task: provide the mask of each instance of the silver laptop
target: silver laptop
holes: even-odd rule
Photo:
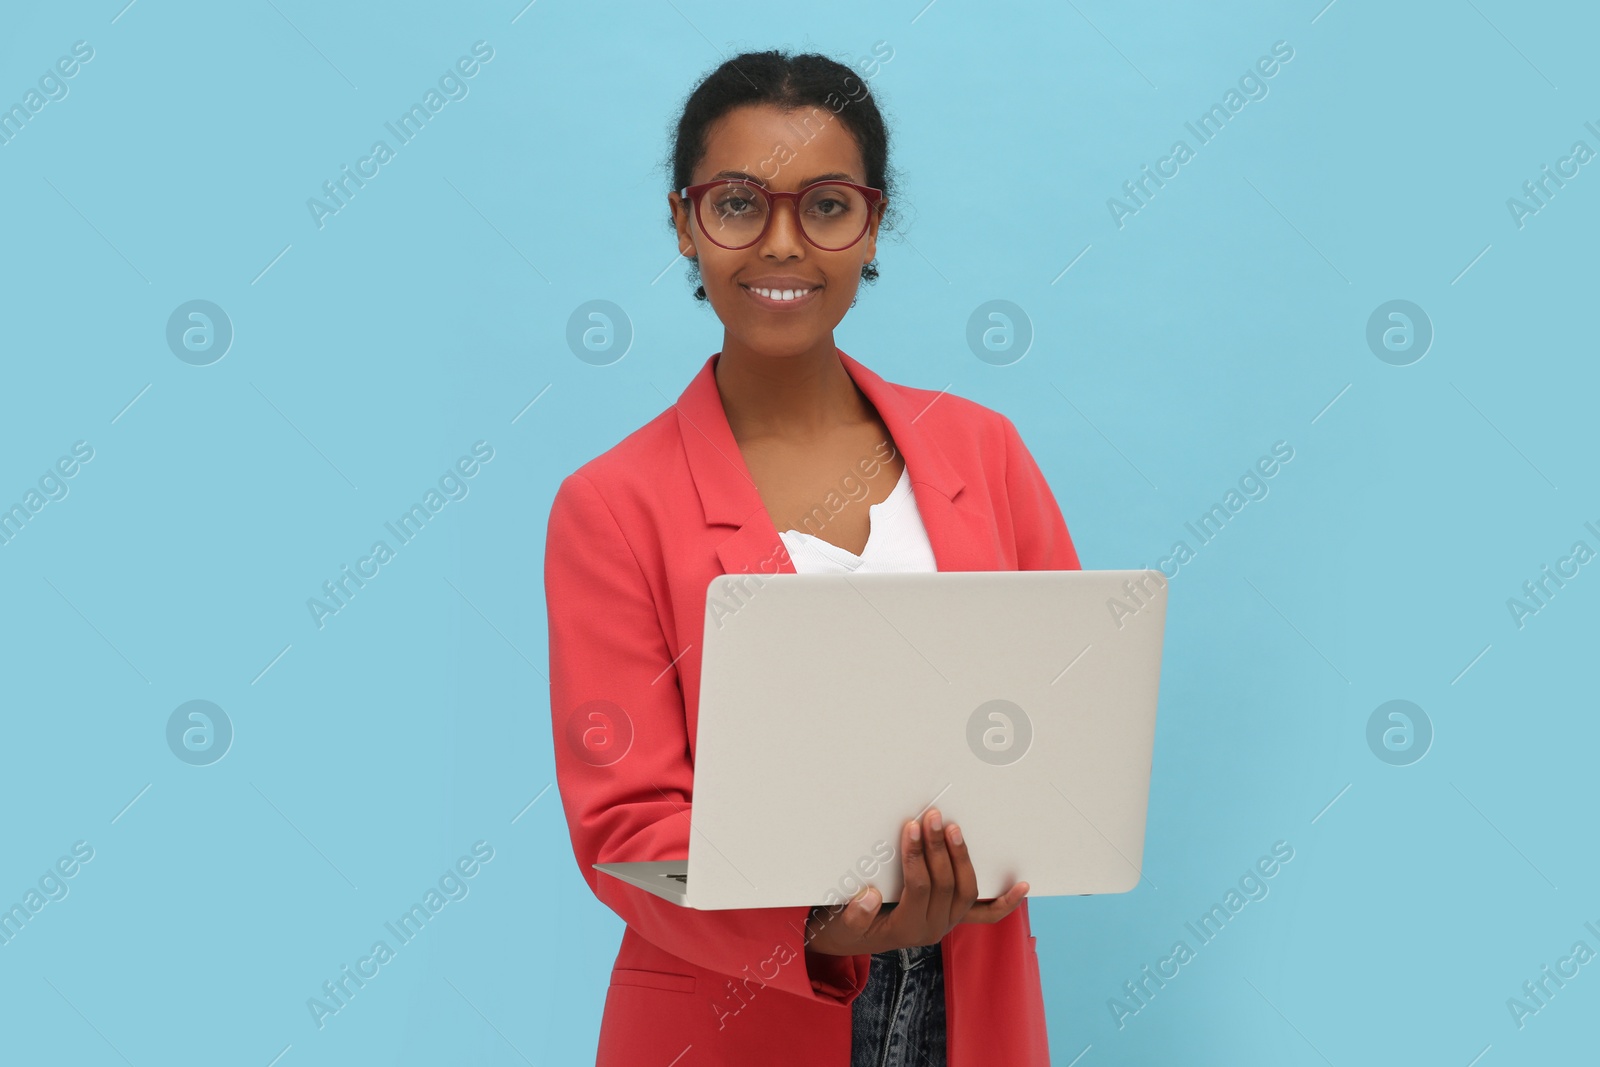
[[[997,897],[1017,881],[1028,881],[1030,897],[1126,892],[1140,880],[1167,596],[1166,579],[1156,569],[910,573],[719,575],[708,584],[689,850],[685,861],[597,863],[595,868],[686,907],[704,910],[838,904],[870,882],[892,903],[901,896],[900,827],[932,806],[963,829],[982,899]]]

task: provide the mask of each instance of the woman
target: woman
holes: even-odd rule
[[[876,278],[875,243],[888,201],[887,134],[874,100],[849,69],[819,55],[745,54],[725,62],[690,95],[677,129],[670,207],[679,245],[724,327],[724,340],[671,408],[562,481],[551,508],[545,556],[557,780],[579,868],[598,898],[627,922],[605,1005],[598,1065],[817,1067],[1045,1066],[1049,1062],[1036,951],[1022,881],[995,900],[979,902],[967,843],[931,809],[904,825],[899,845],[905,893],[891,906],[868,888],[846,906],[699,911],[682,907],[593,870],[594,862],[681,860],[687,856],[706,585],[715,574],[874,570],[1078,569],[1079,562],[1052,491],[1008,418],[960,397],[888,383],[836,347],[832,337],[863,280]]]

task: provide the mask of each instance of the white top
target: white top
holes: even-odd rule
[[[938,570],[934,554],[918,510],[907,466],[889,495],[883,502],[869,506],[869,538],[859,556],[810,533],[792,529],[779,533],[797,573],[910,572],[932,572]]]

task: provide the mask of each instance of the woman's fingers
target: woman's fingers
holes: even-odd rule
[[[930,808],[923,821],[924,850],[930,884],[926,913],[931,925],[947,928],[955,887],[951,859],[947,848],[941,814],[937,808]]]
[[[837,917],[858,940],[876,943],[886,941],[899,946],[932,943],[959,922],[995,923],[1004,919],[1024,901],[1029,885],[1021,881],[995,900],[978,902],[976,876],[966,843],[957,826],[945,826],[936,807],[902,826],[901,843],[903,893],[894,905],[885,905],[876,890],[864,891]],[[854,904],[864,898],[870,905],[860,910]]]
[[[958,923],[976,902],[978,894],[976,876],[965,841],[957,824],[947,824],[945,837],[954,875],[954,889],[950,911],[945,921],[949,926]]]
[[[910,923],[920,928],[906,933],[919,933],[927,913],[930,888],[930,874],[925,861],[926,837],[916,819],[902,826],[901,845],[903,886],[901,895],[888,921],[899,929]],[[908,940],[904,944],[914,943]]]
[[[833,955],[851,955],[880,950],[877,926],[882,912],[882,899],[877,890],[869,886],[860,891],[848,903],[815,907],[807,919],[806,930],[809,946],[816,951]]]
[[[974,904],[963,917],[962,922],[995,923],[1004,919],[1022,903],[1025,898],[1029,887],[1027,882],[1019,882],[1010,888],[1006,893],[992,901],[981,901]]]
[[[839,917],[857,941],[869,941],[874,926],[881,916],[882,897],[880,891],[871,886],[867,886],[850,901]]]

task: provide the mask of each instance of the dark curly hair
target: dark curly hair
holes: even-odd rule
[[[674,192],[690,186],[693,170],[705,158],[707,130],[714,122],[736,108],[769,103],[783,108],[824,107],[835,113],[857,141],[866,169],[866,185],[884,190],[888,205],[881,225],[888,229],[894,209],[893,181],[888,163],[889,137],[884,119],[865,82],[854,70],[826,56],[814,53],[792,54],[779,50],[744,53],[727,60],[706,76],[687,98],[672,137],[671,178]],[[707,301],[697,262],[692,256],[688,276],[696,300]],[[862,266],[862,282],[871,283],[879,276],[875,260]]]

